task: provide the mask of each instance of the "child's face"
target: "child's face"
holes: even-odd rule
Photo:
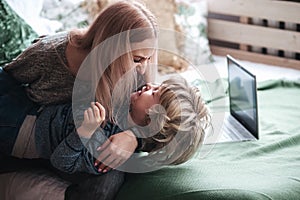
[[[156,104],[159,104],[160,95],[159,90],[160,86],[159,85],[147,84],[146,86],[142,87],[142,89],[135,92],[131,94],[131,98],[130,113],[132,119],[136,124],[140,126],[144,126],[148,124],[145,120],[146,115],[149,108]]]

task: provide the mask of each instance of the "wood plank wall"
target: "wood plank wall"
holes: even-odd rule
[[[230,54],[235,57],[241,59],[262,63],[298,69],[300,70],[300,2],[276,0],[208,0],[208,36],[212,53],[216,55],[224,56]]]

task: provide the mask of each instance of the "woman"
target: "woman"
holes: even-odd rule
[[[108,57],[112,62],[107,65],[97,65],[94,67],[101,72],[95,74],[92,80],[92,85],[95,86],[95,94],[96,100],[102,104],[106,110],[108,123],[113,121],[113,112],[111,104],[112,92],[117,83],[122,76],[129,73],[130,78],[126,80],[126,84],[122,84],[124,91],[133,91],[134,85],[138,83],[137,76],[142,75],[144,81],[150,82],[154,80],[153,76],[156,72],[157,52],[151,48],[144,48],[149,42],[157,39],[157,28],[156,21],[152,13],[147,10],[143,5],[135,2],[119,1],[109,6],[103,11],[99,15],[91,25],[86,30],[74,30],[68,33],[60,33],[52,36],[42,37],[20,55],[16,59],[4,66],[4,70],[11,75],[18,81],[27,85],[26,92],[30,99],[39,104],[53,104],[69,102],[72,98],[73,86],[80,67],[88,55],[97,47],[114,35],[124,32],[126,37],[117,40],[117,46],[105,46],[109,49],[97,49],[102,57],[99,58]],[[134,133],[130,129],[109,137],[111,143],[120,147],[113,152],[112,144],[102,151],[103,154],[110,154],[105,158],[114,160],[121,157],[123,162],[127,160],[136,148],[138,143]],[[136,36],[130,34],[130,30],[143,28],[141,29],[146,29]],[[125,50],[123,55],[115,58],[115,53],[118,49]],[[89,197],[92,192],[87,189],[81,189],[86,192],[86,197]],[[110,168],[101,164],[101,170],[109,170]],[[121,185],[110,183],[115,187],[108,187],[113,190]],[[90,77],[79,76],[78,78],[87,81]],[[135,49],[129,53],[128,49]],[[110,172],[107,176],[112,176]],[[150,63],[154,64],[148,67]],[[101,180],[100,177],[95,180]]]
[[[152,34],[144,35],[155,39],[157,36],[157,29],[155,20],[152,14],[141,5],[135,2],[132,3],[121,1],[110,6],[101,13],[95,20],[87,30],[75,30],[68,33],[62,33],[52,36],[42,38],[26,50],[12,62],[4,66],[4,71],[10,74],[18,81],[29,85],[26,90],[30,99],[40,104],[54,104],[67,102],[71,100],[74,81],[78,71],[82,63],[89,53],[102,42],[106,39],[120,33],[130,29],[147,28],[151,28]],[[153,81],[152,72],[156,70],[156,65],[147,68],[148,62],[155,63],[157,57],[156,52],[142,49],[129,53],[118,58],[108,66],[97,66],[98,68],[107,67],[99,81],[96,92],[96,100],[100,102],[104,107],[110,120],[112,120],[111,94],[118,80],[127,72],[133,68],[139,73],[144,76],[147,82]],[[132,153],[137,144],[134,135],[131,131],[127,131],[117,136],[123,139],[111,138],[112,142],[129,141],[133,145],[123,149]],[[117,44],[122,46],[114,46],[107,50],[106,55],[112,54],[123,46],[129,46],[140,43],[138,41],[128,45],[127,42],[132,42],[127,40]],[[133,83],[128,84],[124,84],[124,91],[133,91]],[[150,38],[137,38],[142,42]],[[125,160],[131,155],[123,154]],[[132,77],[136,79],[135,74],[132,72]],[[128,80],[128,82],[134,82],[134,80]]]

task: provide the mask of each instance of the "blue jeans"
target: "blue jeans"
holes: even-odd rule
[[[111,200],[115,199],[116,195],[124,182],[125,177],[125,173],[120,171],[113,170],[103,175],[90,175],[86,174],[78,175],[71,175],[73,180],[71,181],[72,183],[67,189],[65,193],[65,199],[68,200]],[[68,180],[69,179],[63,176],[63,178]]]
[[[18,134],[18,132],[27,114],[33,113],[34,107],[37,111],[38,106],[29,99],[25,93],[24,86],[19,83],[12,77],[8,74],[0,67],[0,153],[7,155],[11,155],[12,150]]]

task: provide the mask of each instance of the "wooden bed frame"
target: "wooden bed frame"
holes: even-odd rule
[[[236,58],[261,63],[298,69],[300,70],[300,1],[264,0],[207,0],[208,6],[208,36],[212,53],[215,55],[225,56],[226,54],[230,54]]]

